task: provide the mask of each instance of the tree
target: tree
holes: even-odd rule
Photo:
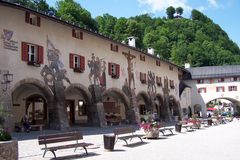
[[[166,13],[168,17],[168,19],[173,19],[174,17],[175,12],[176,12],[174,7],[171,6],[166,9]]]
[[[183,13],[183,8],[182,7],[178,7],[177,9],[176,7],[176,13],[181,16]]]
[[[73,23],[80,25],[80,26],[88,28],[88,29],[97,30],[97,24],[94,19],[92,19],[90,12],[89,12],[85,9],[81,7],[81,5],[77,3],[72,0],[61,0],[57,2],[57,16],[62,18],[62,19],[70,22]]]

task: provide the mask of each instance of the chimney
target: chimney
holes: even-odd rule
[[[137,46],[135,44],[135,37],[128,37],[128,45],[133,47]]]
[[[185,69],[186,69],[190,68],[190,63],[185,63]]]
[[[154,49],[150,47],[148,49],[148,54],[154,55]]]

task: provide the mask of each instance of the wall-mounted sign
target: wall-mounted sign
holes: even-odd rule
[[[14,32],[10,30],[6,29],[3,29],[3,34],[1,35],[1,39],[3,39],[3,48],[6,49],[14,51],[18,51],[18,42],[12,40],[12,37]]]

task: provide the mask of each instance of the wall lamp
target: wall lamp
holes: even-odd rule
[[[3,75],[3,79],[1,83],[2,85],[2,91],[5,92],[7,91],[8,87],[8,86],[13,80],[13,74],[10,74],[9,71],[0,71],[0,75],[1,73]]]

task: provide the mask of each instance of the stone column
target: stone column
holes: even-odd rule
[[[89,123],[95,126],[100,126],[102,127],[106,125],[106,121],[104,113],[104,109],[102,101],[102,88],[98,85],[90,85],[88,89],[92,95],[92,105],[90,106],[88,115],[89,119]]]

